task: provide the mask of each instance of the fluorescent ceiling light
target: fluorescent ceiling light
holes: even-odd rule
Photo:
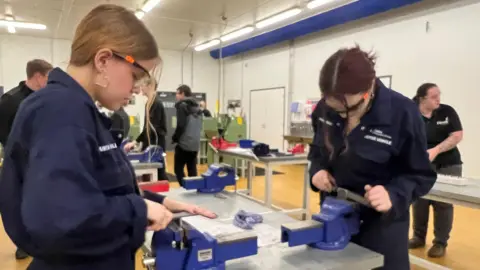
[[[331,3],[338,1],[336,0],[312,0],[314,1],[310,1],[307,5],[307,8],[312,9],[324,6]]]
[[[312,9],[323,7],[331,7],[336,8],[350,4],[354,2],[357,2],[358,0],[313,0],[307,4],[307,8]],[[336,5],[330,5],[332,4],[338,4]]]
[[[195,47],[195,51],[202,51],[206,49],[217,45],[220,44],[220,40],[216,39],[214,40],[212,40],[203,44],[199,45]]]
[[[279,22],[295,16],[299,14],[302,10],[299,8],[295,8],[285,11],[263,20],[256,23],[256,27],[259,28],[263,28]]]
[[[137,10],[135,13],[135,16],[140,20],[144,17],[145,13],[145,12],[141,10]]]
[[[8,32],[13,34],[17,32],[16,31],[15,27],[14,27],[10,25],[7,27]]]
[[[152,10],[161,0],[149,0],[143,5],[142,10],[146,13]]]
[[[225,35],[220,38],[223,42],[231,40],[239,37],[250,33],[254,31],[254,27],[252,26],[248,26],[241,29],[237,30]]]
[[[5,20],[0,20],[0,25],[5,26],[11,26],[17,28],[22,28],[40,30],[44,30],[47,28],[46,25],[41,24],[31,23],[22,22]]]

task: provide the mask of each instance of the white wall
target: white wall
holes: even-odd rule
[[[31,60],[37,58],[43,59],[50,62],[55,66],[66,68],[70,55],[71,40],[63,40],[33,37],[13,35],[0,35],[0,85],[4,86],[4,90],[7,91],[16,86],[21,81],[26,79],[26,63]],[[192,58],[191,52],[185,52],[183,59],[183,81],[182,78],[182,51],[177,51],[159,50],[164,63],[162,74],[158,88],[159,91],[175,91],[178,86],[183,83],[191,86],[194,92],[202,92],[207,93],[207,106],[213,112],[218,94],[219,63],[213,59],[206,53],[194,53]],[[144,114],[144,106],[145,98],[140,97],[136,105],[127,109],[128,113],[135,115],[139,115],[143,120]]]
[[[281,86],[287,87],[292,96],[290,101],[320,96],[318,85],[319,71],[325,60],[340,47],[351,46],[357,43],[365,49],[372,49],[378,54],[377,75],[393,75],[392,84],[394,89],[408,96],[413,96],[418,86],[427,81],[435,82],[442,88],[442,102],[452,105],[460,115],[465,131],[464,139],[460,146],[463,157],[465,175],[480,178],[480,168],[476,163],[478,148],[475,137],[480,137],[480,128],[477,115],[480,111],[477,104],[480,97],[477,80],[479,73],[478,63],[480,63],[480,33],[478,29],[480,22],[480,3],[476,1],[468,1],[469,5],[445,6],[427,11],[414,12],[400,18],[389,18],[389,21],[375,22],[367,26],[361,25],[339,28],[327,32],[312,35],[294,41],[294,45],[282,44],[224,60],[225,96],[224,101],[233,98],[241,98],[248,114],[249,91],[253,89]],[[426,32],[426,22],[431,28]]]

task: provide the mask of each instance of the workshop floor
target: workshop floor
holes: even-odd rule
[[[478,269],[476,261],[480,256],[480,247],[477,247],[475,243],[480,243],[480,232],[476,223],[480,221],[480,211],[462,207],[455,207],[455,221],[446,257],[439,259],[428,259],[431,261],[456,270]],[[275,204],[285,208],[295,208],[300,207],[302,198],[303,178],[303,168],[300,166],[287,166],[275,168],[275,170],[285,173],[273,176],[273,200]],[[0,232],[0,269],[5,270],[25,270],[29,264],[29,260],[17,262],[14,258],[15,248],[2,229]],[[255,177],[253,185],[253,195],[259,198],[263,198],[264,184],[264,177]],[[319,211],[319,199],[317,195],[312,193],[310,204],[310,208],[312,212]],[[417,256],[427,259],[426,253],[430,245],[427,248],[412,252]],[[168,171],[173,173],[173,154],[169,153],[167,157],[168,159]],[[137,270],[143,270],[140,259],[141,255],[139,251],[137,266]],[[430,223],[428,239],[431,243],[433,229]],[[240,187],[246,187],[246,182],[244,178],[239,181]],[[202,172],[206,170],[206,166],[200,166],[198,171]],[[417,267],[411,267],[416,270],[422,269]],[[3,226],[0,220],[0,227],[4,227]],[[179,185],[173,184],[174,188]]]

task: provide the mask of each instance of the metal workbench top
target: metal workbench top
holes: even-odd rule
[[[463,205],[469,207],[480,208],[480,181],[475,179],[463,178],[467,180],[467,185],[463,186],[459,186],[437,182],[431,190],[425,197],[430,199],[435,200],[443,201],[459,205]],[[438,178],[443,177],[442,175],[438,175]]]
[[[260,247],[257,255],[234,260],[227,262],[227,269],[259,270],[270,269],[319,269],[339,270],[342,269],[372,269],[383,265],[383,256],[364,248],[354,244],[349,244],[344,250],[336,251],[325,251],[309,248],[305,246],[289,247],[283,243],[278,243],[271,246],[265,247]],[[182,189],[174,189],[164,195],[173,199],[196,204],[209,209],[217,213],[218,217],[216,220],[223,223],[231,223],[234,215],[241,209],[248,211],[262,214],[264,218],[264,223],[269,225],[280,233],[280,225],[282,224],[297,221],[284,213],[276,212],[253,201],[229,192],[223,192],[218,195],[204,194],[200,194],[194,191],[186,191]],[[153,234],[150,231],[147,235],[147,240],[145,244],[148,251],[151,245],[151,238]]]
[[[275,156],[255,157],[255,156],[250,149],[234,148],[230,148],[223,150],[218,150],[218,155],[228,155],[234,157],[256,161],[266,163],[283,163],[302,164],[306,164],[308,163],[306,154],[294,155],[280,156]]]
[[[144,170],[149,169],[162,168],[162,163],[147,163],[135,162],[131,162],[132,165],[135,170]]]

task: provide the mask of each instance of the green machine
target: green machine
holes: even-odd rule
[[[225,114],[221,114],[214,118],[205,118],[203,124],[203,131],[202,133],[208,144],[213,137],[217,137],[222,136],[224,140],[230,143],[238,143],[238,141],[242,139],[246,139],[246,125],[243,117],[232,116]],[[214,151],[209,147],[207,147],[207,152],[206,156],[208,165],[214,163]],[[235,166],[233,158],[224,158],[220,162]]]
[[[218,122],[216,118],[208,118],[204,117],[203,122],[201,136],[201,148],[199,154],[200,164],[212,164],[214,159],[213,151],[209,145],[209,144],[214,137],[218,137]]]
[[[128,136],[130,139],[135,140],[139,136],[141,132],[140,123],[140,117],[136,116],[129,116],[130,120],[130,128]]]

